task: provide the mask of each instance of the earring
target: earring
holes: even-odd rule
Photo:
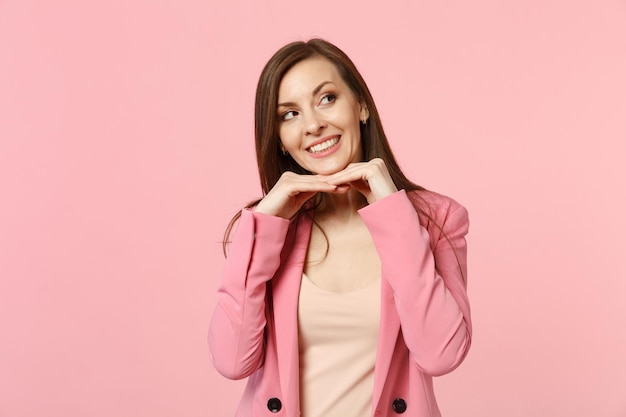
[[[367,121],[368,121],[370,115],[368,110],[366,109],[365,108],[365,113],[364,117],[360,120],[363,125],[367,125]]]
[[[280,149],[283,155],[286,155],[284,156],[288,155],[288,153],[284,146],[281,143],[280,148]]]

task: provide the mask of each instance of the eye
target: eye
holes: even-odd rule
[[[334,102],[336,98],[336,95],[331,93],[330,93],[323,96],[320,101],[320,104],[325,105],[323,104],[328,104]]]
[[[283,113],[279,116],[280,120],[285,121],[289,120],[293,118],[298,115],[298,112],[293,110],[291,110]]]

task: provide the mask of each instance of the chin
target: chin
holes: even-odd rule
[[[298,164],[306,170],[314,174],[323,175],[331,175],[339,172],[343,170],[350,164],[354,162],[353,158],[339,157],[332,155],[325,161],[321,159],[313,161],[306,161],[313,163],[305,164]],[[331,156],[335,156],[334,158]],[[357,162],[361,160],[357,160]]]
[[[331,175],[339,172],[345,169],[348,165],[348,164],[345,165],[318,169],[311,171],[315,174],[324,175]]]

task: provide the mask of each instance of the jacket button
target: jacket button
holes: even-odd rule
[[[282,407],[282,405],[281,401],[277,398],[273,397],[268,400],[267,405],[268,409],[273,413],[276,413],[280,411]]]
[[[407,408],[407,405],[405,400],[401,398],[398,398],[393,401],[392,406],[393,409],[396,413],[401,414],[405,412]]]

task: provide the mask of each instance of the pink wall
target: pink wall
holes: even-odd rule
[[[626,192],[626,5],[623,1],[565,0],[408,2],[371,7],[361,1],[280,2],[140,1],[107,2],[2,0],[0,6],[0,417],[231,416],[243,385],[220,378],[209,363],[205,337],[222,263],[219,240],[230,215],[259,192],[251,137],[254,84],[263,64],[275,49],[289,41],[319,35],[337,43],[354,59],[371,86],[401,164],[415,181],[456,198],[471,210],[470,294],[474,305],[475,339],[468,361],[454,373],[436,380],[445,417],[626,416],[626,239]]]

